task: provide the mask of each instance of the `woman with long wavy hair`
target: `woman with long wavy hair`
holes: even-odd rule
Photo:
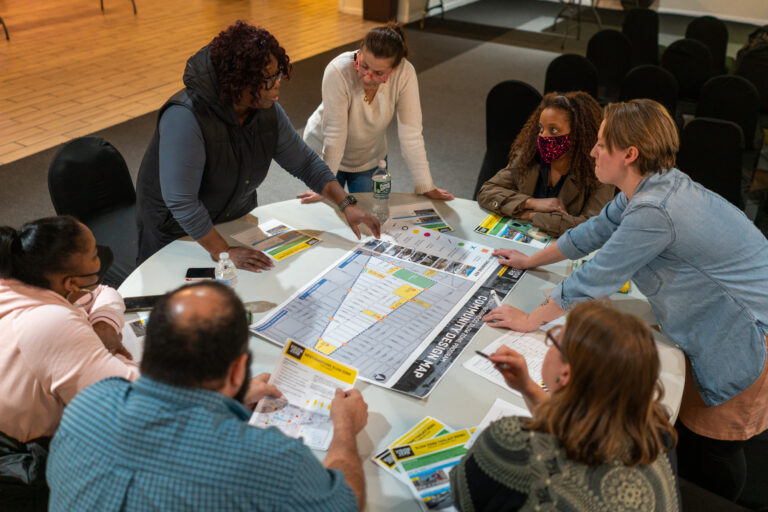
[[[661,402],[663,391],[659,382],[660,362],[653,337],[648,327],[637,317],[619,312],[601,301],[581,303],[571,311],[564,327],[556,327],[546,333],[548,348],[542,367],[542,375],[549,394],[530,378],[524,356],[504,346],[490,357],[510,387],[521,392],[532,413],[532,418],[507,417],[494,422],[483,432],[463,460],[451,474],[453,501],[461,511],[508,510],[625,510],[666,511],[678,510],[677,487],[672,465],[666,453],[674,447],[676,435]]]
[[[546,95],[526,123],[512,145],[508,165],[482,186],[477,199],[480,206],[499,214],[531,222],[536,227],[553,236],[558,236],[596,214],[614,196],[614,186],[601,184],[594,175],[594,160],[589,153],[595,142],[602,115],[601,107],[591,96],[582,92],[571,92],[560,94],[554,92]]]

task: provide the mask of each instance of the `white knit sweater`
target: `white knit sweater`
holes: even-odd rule
[[[321,156],[332,171],[360,172],[374,168],[387,154],[386,130],[396,113],[399,139],[403,156],[413,178],[416,193],[423,193],[435,188],[428,165],[422,132],[422,119],[417,78],[413,65],[404,58],[396,68],[386,83],[380,84],[371,105],[364,101],[364,90],[353,64],[355,52],[345,52],[333,59],[325,69],[322,85],[322,103],[309,118],[304,133],[304,141]]]

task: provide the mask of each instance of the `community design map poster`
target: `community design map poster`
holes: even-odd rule
[[[524,272],[498,265],[487,247],[399,221],[389,220],[380,240],[370,238],[362,242],[319,276],[277,308],[275,313],[250,327],[253,332],[281,346],[290,338],[347,365],[357,368],[361,379],[420,398],[426,397],[453,363],[482,324],[481,317],[495,306],[489,299],[490,286],[504,296],[516,283]]]

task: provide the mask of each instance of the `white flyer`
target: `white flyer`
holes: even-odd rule
[[[284,396],[280,398],[266,397],[260,401],[248,424],[261,428],[276,427],[290,437],[303,438],[304,443],[311,449],[327,450],[333,435],[333,427],[330,416],[331,403],[335,395],[336,387],[347,391],[353,387],[357,376],[357,370],[326,357],[289,339],[284,348],[283,353],[270,377],[269,383],[278,388]]]
[[[495,353],[503,344],[524,356],[526,360],[530,377],[543,388],[541,371],[544,357],[548,349],[544,342],[544,332],[540,331],[525,333],[510,331],[495,340],[481,351],[488,355]],[[514,393],[520,395],[520,393],[508,387],[500,372],[496,370],[493,363],[486,358],[476,355],[462,365],[467,369]]]
[[[497,398],[486,415],[477,427],[469,441],[464,445],[467,450],[473,445],[479,434],[489,426],[493,422],[504,417],[516,416],[527,417],[532,417],[528,409],[514,405],[501,399]]]

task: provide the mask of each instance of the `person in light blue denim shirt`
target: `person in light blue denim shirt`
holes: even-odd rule
[[[529,268],[568,259],[578,259],[600,248],[591,261],[576,270],[553,290],[547,302],[528,314],[509,306],[498,307],[483,318],[494,325],[528,332],[563,314],[576,303],[613,294],[630,278],[648,300],[664,335],[683,350],[689,362],[689,372],[680,412],[681,448],[689,445],[683,437],[695,437],[699,456],[709,450],[713,458],[680,459],[682,477],[686,466],[697,468],[691,480],[733,500],[741,493],[746,472],[742,442],[768,428],[768,373],[766,369],[766,336],[768,332],[768,240],[740,210],[673,167],[679,142],[675,124],[660,104],[649,100],[637,100],[608,106],[593,151],[599,181],[616,185],[621,191],[597,216],[566,232],[557,242],[531,256],[505,249],[495,251],[501,262],[519,268]],[[717,443],[718,450],[703,445]],[[717,456],[731,461],[714,461]]]

